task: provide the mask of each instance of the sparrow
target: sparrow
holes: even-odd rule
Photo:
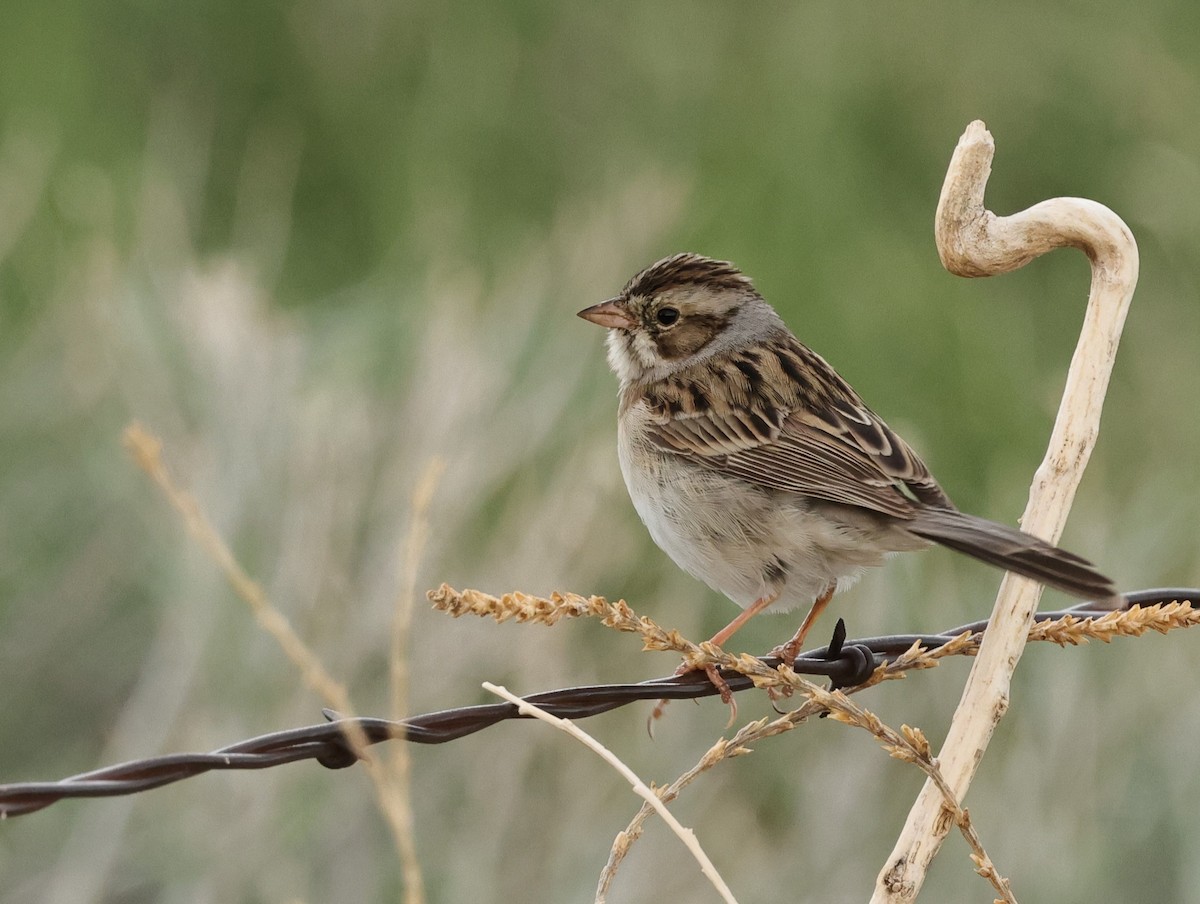
[[[799,341],[744,274],[728,262],[683,252],[657,261],[631,278],[618,295],[580,311],[577,316],[607,329],[607,358],[619,381],[618,448],[620,467],[632,502],[654,541],[677,565],[744,609],[710,641],[720,647],[755,614],[811,606],[796,635],[771,652],[789,665],[795,660],[811,627],[836,592],[849,586],[866,568],[881,565],[889,554],[941,545],[1079,597],[1112,603],[1119,599],[1113,583],[1086,560],[1020,530],[959,511],[912,448],[863,402],[855,390],[821,357]],[[731,698],[714,668],[706,670],[728,704]]]

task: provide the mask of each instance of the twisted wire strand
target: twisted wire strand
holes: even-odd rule
[[[326,723],[280,731],[248,739],[208,753],[155,756],[93,770],[57,781],[0,784],[0,819],[32,813],[65,798],[109,797],[138,793],[211,771],[264,769],[312,758],[330,769],[349,767],[359,758],[347,739],[347,726],[357,725],[367,744],[400,739],[423,744],[439,744],[469,735],[502,721],[521,718],[517,705],[505,702],[452,708],[395,721],[368,717],[346,718],[325,709]],[[878,666],[908,651],[917,643],[931,652],[966,633],[979,634],[986,629],[986,619],[933,634],[907,634],[865,638],[847,642],[844,622],[840,618],[828,645],[801,653],[793,667],[797,673],[829,678],[834,688],[853,687],[866,681]],[[578,719],[597,715],[640,700],[701,698],[719,693],[701,670],[634,683],[570,687],[528,695],[524,699],[559,717]],[[1200,588],[1159,588],[1125,594],[1125,609],[1174,602],[1200,607]],[[1069,609],[1037,613],[1036,622],[1103,616],[1111,611],[1086,603]],[[752,680],[736,672],[721,670],[732,692],[753,688]],[[773,667],[779,665],[779,659],[763,657],[762,662]]]

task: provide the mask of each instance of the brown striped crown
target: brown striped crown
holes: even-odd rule
[[[623,297],[638,296],[651,297],[670,287],[692,284],[722,289],[752,289],[752,281],[729,262],[712,259],[686,251],[659,260],[636,275],[626,285],[621,293]]]

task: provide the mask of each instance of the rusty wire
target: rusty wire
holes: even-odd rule
[[[368,745],[398,738],[421,744],[437,744],[460,738],[505,720],[522,718],[516,705],[507,702],[454,708],[411,717],[397,721],[365,717],[346,719],[329,710],[324,711],[328,722],[255,737],[205,754],[172,754],[136,760],[76,775],[59,781],[0,784],[0,819],[32,813],[65,798],[109,797],[137,793],[215,770],[261,769],[312,758],[328,768],[346,768],[359,759],[347,738],[347,727],[355,723]],[[795,663],[796,673],[828,677],[834,687],[851,687],[865,681],[878,665],[904,653],[916,643],[931,651],[968,632],[978,634],[986,628],[986,620],[927,635],[895,635],[846,641],[844,623],[840,618],[829,645],[802,653]],[[523,698],[559,717],[577,719],[597,715],[640,700],[689,699],[715,695],[717,691],[703,672],[692,672],[630,684],[580,686],[533,694]],[[1200,588],[1174,588],[1137,591],[1125,595],[1125,608],[1177,601],[1200,606]],[[1036,621],[1049,621],[1069,615],[1084,618],[1110,612],[1085,604],[1066,610],[1037,613]],[[749,678],[734,672],[720,672],[734,693],[754,686]],[[763,658],[764,664],[778,666],[777,659]]]

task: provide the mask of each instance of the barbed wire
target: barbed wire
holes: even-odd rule
[[[0,784],[0,820],[32,813],[65,798],[109,797],[138,793],[212,771],[264,769],[311,758],[330,769],[350,767],[360,758],[347,738],[356,725],[358,737],[368,745],[400,739],[423,744],[439,744],[469,735],[502,721],[525,718],[514,704],[505,702],[453,708],[396,720],[365,717],[345,718],[330,709],[323,712],[328,722],[259,736],[204,754],[170,754],[121,763],[56,781]],[[987,625],[986,619],[933,634],[906,634],[866,638],[846,642],[845,622],[839,618],[829,645],[801,653],[793,667],[797,673],[829,678],[833,688],[851,688],[866,682],[878,667],[911,650],[916,643],[930,652],[966,635],[981,635]],[[576,720],[596,715],[642,700],[701,698],[719,693],[702,670],[629,684],[579,686],[527,695],[524,699],[557,716]],[[1160,588],[1127,593],[1122,611],[1175,602],[1200,608],[1200,588]],[[1069,609],[1037,613],[1037,623],[1098,618],[1114,612],[1086,603]],[[738,692],[754,686],[750,678],[734,671],[720,670],[731,691]],[[780,660],[766,656],[760,661],[774,668]]]

